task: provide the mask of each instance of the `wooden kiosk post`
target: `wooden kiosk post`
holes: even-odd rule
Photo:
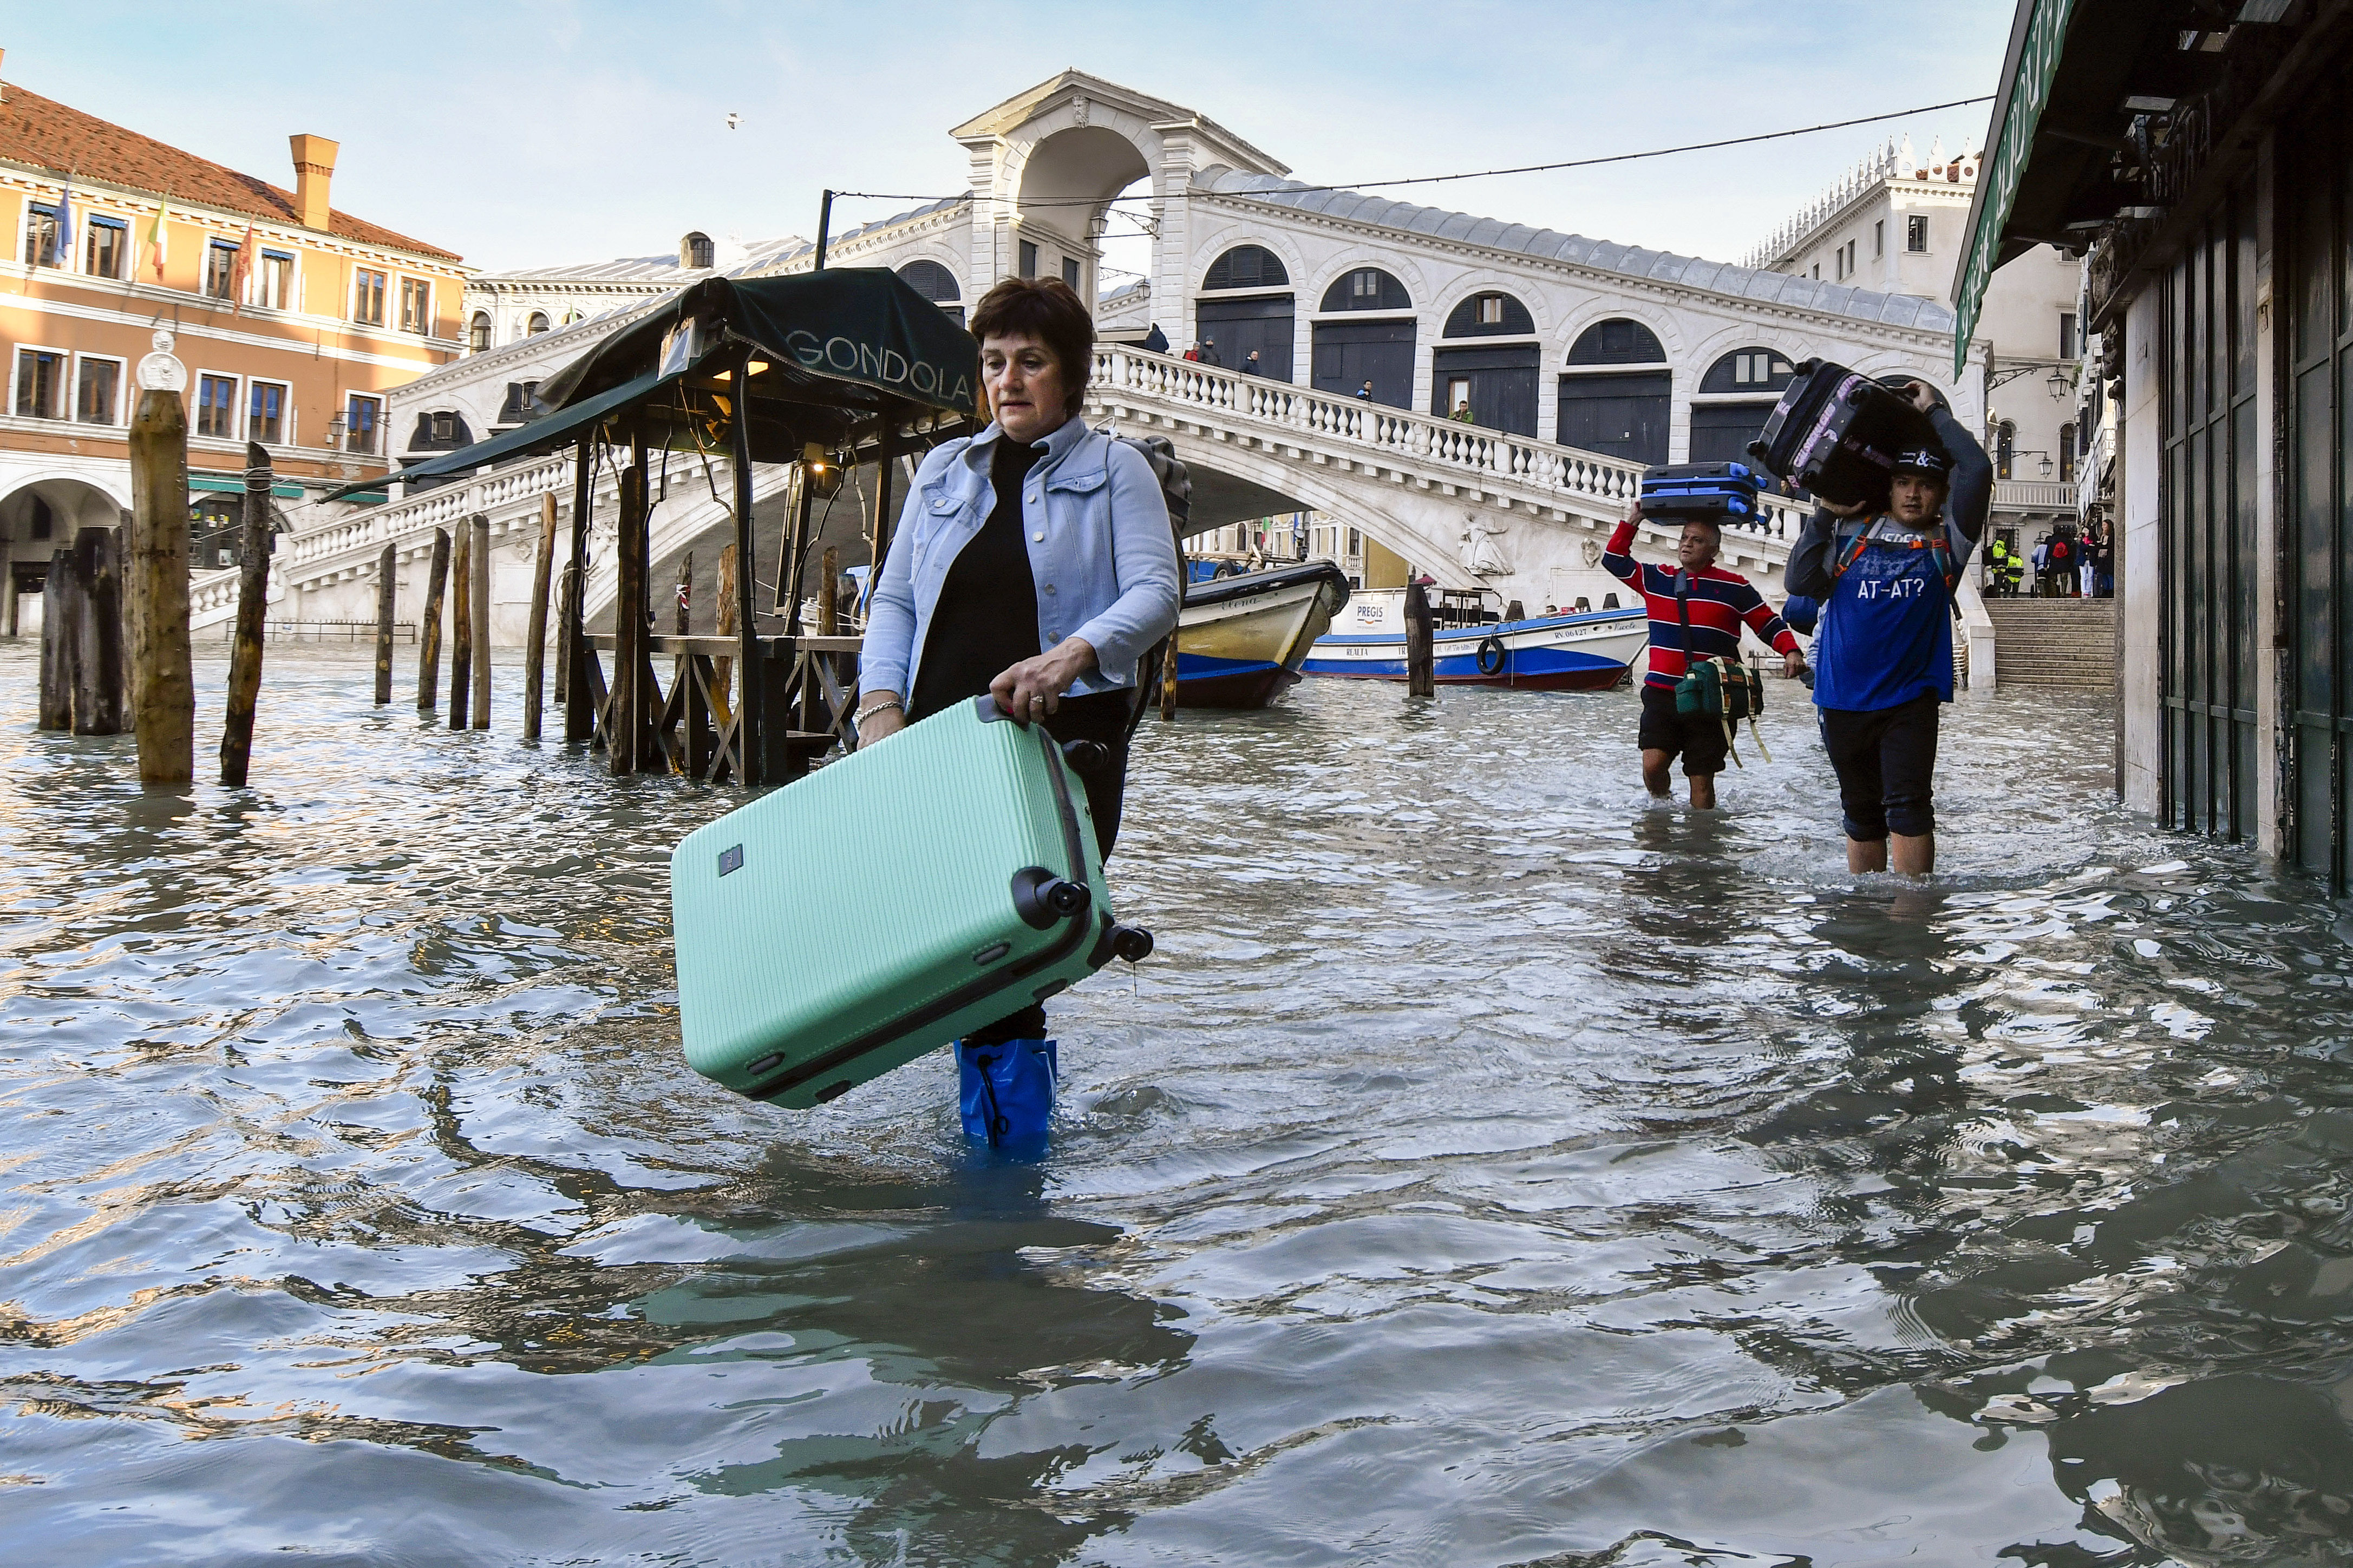
[[[748,352],[737,364],[740,391],[734,401],[731,437],[737,581],[735,584],[737,697],[734,718],[741,782],[755,787],[765,783],[764,735],[765,718],[761,700],[765,684],[754,614],[753,484],[749,418]]]
[[[593,429],[583,435],[575,448],[574,498],[558,649],[565,717],[564,737],[568,743],[592,742],[596,729],[596,703],[586,669],[596,658],[585,635],[585,576],[594,503],[597,435]]]

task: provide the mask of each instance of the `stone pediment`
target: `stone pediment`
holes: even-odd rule
[[[1207,145],[1208,154],[1219,162],[1246,172],[1276,175],[1288,174],[1289,168],[1198,111],[1071,68],[1007,100],[952,130],[951,136],[965,143],[1015,138],[1023,126],[1077,99],[1111,107],[1155,127],[1186,128]]]

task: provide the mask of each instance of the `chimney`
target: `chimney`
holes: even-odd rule
[[[299,222],[307,228],[324,230],[330,226],[329,192],[339,143],[316,134],[301,133],[290,137],[295,176],[295,202]]]

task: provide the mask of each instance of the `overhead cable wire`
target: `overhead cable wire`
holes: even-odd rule
[[[1275,195],[1366,190],[1591,167],[1746,145],[1873,123],[1993,101],[1989,94],[1897,110],[1773,132],[1672,147],[1535,164],[1429,175],[1316,184],[1286,184],[1268,192],[1234,194]],[[1119,203],[1149,202],[1155,197],[1122,195],[1104,198],[1076,198],[1022,201],[1017,205],[1028,209],[1066,206],[1092,207]],[[909,201],[928,203],[972,197],[971,191],[950,195],[835,191],[834,197]]]

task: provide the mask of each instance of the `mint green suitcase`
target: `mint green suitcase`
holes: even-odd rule
[[[1135,962],[1151,952],[1149,933],[1115,923],[1083,788],[1045,727],[1015,725],[985,697],[941,712],[693,831],[673,851],[671,868],[675,955],[686,1059],[698,1073],[747,1097],[808,1108],[1058,992],[1119,956]]]

